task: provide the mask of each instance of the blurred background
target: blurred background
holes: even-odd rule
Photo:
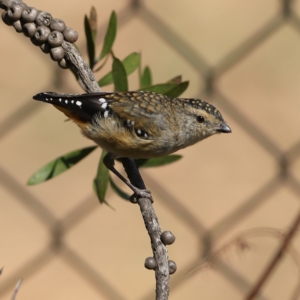
[[[300,83],[300,1],[263,0],[241,1],[236,0],[144,1],[107,0],[97,1],[55,1],[32,0],[26,4],[48,12],[79,32],[78,47],[87,60],[83,20],[93,4],[98,12],[99,36],[98,52],[99,54],[111,11],[116,10],[118,18],[118,31],[114,49],[115,55],[121,60],[133,51],[141,51],[143,66],[150,65],[154,83],[163,83],[179,74],[191,83],[183,96],[201,98],[214,104],[221,112],[232,129],[232,134],[215,136],[180,152],[184,157],[177,163],[164,167],[142,170],[143,177],[155,200],[154,207],[163,230],[171,230],[176,237],[176,243],[168,247],[169,257],[177,263],[178,271],[171,278],[170,299],[243,299],[266,266],[280,244],[282,231],[287,231],[299,211],[300,187]],[[114,209],[99,203],[91,188],[101,151],[94,152],[75,167],[57,178],[36,186],[26,186],[27,180],[36,170],[59,155],[93,144],[81,136],[76,126],[70,122],[64,122],[65,116],[50,106],[32,100],[33,95],[44,90],[68,93],[83,93],[71,72],[62,70],[26,38],[1,22],[0,123],[0,267],[5,266],[0,279],[0,299],[10,299],[14,286],[20,277],[24,280],[17,299],[144,299],[154,299],[155,282],[153,273],[143,267],[145,258],[152,255],[149,239],[138,206],[122,200],[109,189],[106,199]],[[297,288],[299,284],[299,235],[293,241],[293,246],[270,278],[258,299],[297,299]],[[130,78],[130,89],[138,89],[138,77],[135,72]],[[105,69],[95,75],[99,80],[111,67],[110,61]],[[203,265],[210,253],[216,253],[213,262]],[[112,86],[103,89],[111,92]]]

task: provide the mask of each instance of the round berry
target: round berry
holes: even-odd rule
[[[30,23],[35,21],[36,17],[37,17],[38,11],[36,8],[32,7],[26,7],[22,12],[22,19],[24,23]]]
[[[177,269],[177,266],[175,262],[171,260],[168,261],[169,269],[169,274],[171,275],[175,273]]]
[[[68,69],[69,68],[69,64],[67,60],[64,58],[62,60],[58,61],[58,65],[63,69]]]
[[[29,37],[33,37],[35,33],[37,28],[36,29],[36,24],[34,23],[26,23],[24,24],[23,25],[23,32],[25,36]]]
[[[3,11],[2,15],[1,16],[4,23],[9,26],[12,26],[14,22],[10,19],[7,13],[7,11]]]
[[[22,24],[21,20],[18,20],[13,23],[13,27],[15,28],[16,32],[21,33],[23,31]]]
[[[38,26],[42,26],[43,25],[49,27],[50,24],[52,20],[52,15],[46,12],[41,11],[37,14],[35,22]]]
[[[41,46],[40,44],[40,49],[45,53],[47,54],[50,53],[51,48],[49,44],[47,43],[49,42],[47,42],[43,43]]]
[[[59,47],[51,48],[50,53],[50,57],[51,55],[52,60],[57,61],[59,61],[63,59],[65,54],[65,53],[64,49],[60,46]]]
[[[51,47],[55,47],[59,46],[63,43],[64,39],[64,37],[62,33],[58,31],[52,31],[49,35],[47,41],[48,39],[48,42]]]
[[[49,34],[50,34],[50,29],[48,27],[44,26],[38,26],[34,34],[31,38],[32,43],[37,46],[39,46],[46,42],[47,39]]]
[[[57,31],[62,32],[65,30],[66,26],[63,20],[55,18],[51,21],[50,25],[50,29],[53,31]]]
[[[11,7],[8,8],[7,13],[9,17],[12,21],[15,21],[20,20],[22,14],[22,10],[23,11],[25,7],[22,5],[14,3]]]
[[[77,41],[78,37],[78,33],[74,30],[68,27],[66,27],[63,32],[64,38],[67,42],[73,43]]]
[[[146,268],[150,270],[152,270],[156,268],[156,261],[153,257],[150,257],[146,258],[144,265],[145,267]]]
[[[164,231],[161,235],[161,241],[162,241],[164,245],[169,245],[173,244],[175,240],[175,236],[169,231]]]

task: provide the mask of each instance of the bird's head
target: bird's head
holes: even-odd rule
[[[181,102],[182,108],[178,112],[180,122],[181,132],[181,137],[184,136],[185,146],[191,145],[206,138],[218,133],[231,133],[231,128],[227,125],[218,109],[212,105],[206,102],[199,99],[177,99]]]

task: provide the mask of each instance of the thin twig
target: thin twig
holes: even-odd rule
[[[169,293],[169,280],[168,259],[168,255],[166,247],[162,243],[160,239],[161,231],[155,212],[151,203],[148,199],[139,199],[138,203],[145,223],[146,228],[150,237],[153,255],[157,262],[156,272],[155,270],[156,278],[156,300],[167,300]],[[102,92],[98,84],[92,71],[88,65],[83,59],[73,44],[64,41],[62,45],[66,53],[64,58],[69,62],[71,70],[84,90],[88,93]],[[132,184],[139,188],[144,188],[143,181],[133,160],[128,159],[124,159],[123,162],[128,163],[126,169],[127,174]],[[15,3],[23,5],[27,5],[20,0],[0,0],[0,8],[6,9]]]
[[[269,264],[259,279],[245,299],[248,300],[252,300],[258,294],[265,283],[275,269],[279,262],[283,257],[283,256],[286,252],[286,250],[289,245],[299,226],[300,222],[300,211],[292,224],[291,228],[285,236],[278,250]]]
[[[81,56],[74,45],[70,43],[64,41],[62,45],[62,46],[66,52],[65,57],[68,61],[69,62],[71,67],[70,68],[73,73],[82,87],[86,92],[86,93],[90,93],[101,92],[101,88],[100,88],[92,71],[88,65]]]
[[[139,198],[138,202],[144,221],[146,228],[150,237],[152,250],[156,263],[155,275],[156,277],[156,300],[163,300],[168,299],[169,291],[169,283],[170,275],[169,277],[168,254],[167,249],[165,245],[161,242],[161,229],[156,215],[150,200],[143,198]],[[141,189],[146,189],[145,185],[137,167],[134,160],[127,158],[123,158],[122,161],[123,166],[131,183],[137,187]]]
[[[11,299],[11,300],[15,300],[19,290],[21,286],[22,282],[23,279],[19,279],[19,280],[16,285],[12,296]]]

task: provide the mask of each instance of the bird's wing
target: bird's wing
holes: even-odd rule
[[[151,136],[160,136],[162,130],[166,129],[166,113],[168,112],[169,98],[155,93],[147,92],[135,92],[113,93],[94,93],[78,95],[60,94],[50,92],[46,92],[35,95],[33,99],[52,104],[57,108],[63,112],[69,117],[77,122],[83,121],[87,122],[92,121],[95,115],[100,115],[105,118],[113,114],[128,128],[133,128],[139,137],[143,138],[151,138]]]
[[[105,93],[75,94],[61,94],[50,92],[44,92],[38,94],[33,97],[33,99],[47,103],[52,104],[57,108],[67,114],[67,113],[77,115],[77,117],[82,119],[85,121],[90,121],[94,115],[100,112],[104,113],[107,109],[108,104],[105,98]]]
[[[154,93],[136,92],[130,92],[128,93],[117,93],[113,94],[111,102],[108,98],[109,106],[114,113],[123,121],[126,126],[133,126],[137,130],[139,129],[149,133],[160,135],[159,132],[167,128],[166,120],[166,116],[168,103],[168,99],[160,95]]]

